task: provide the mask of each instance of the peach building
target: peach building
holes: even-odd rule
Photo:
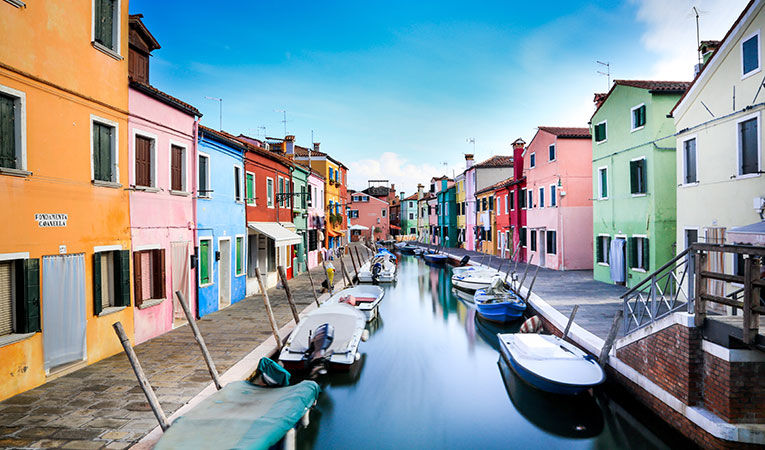
[[[526,241],[527,259],[534,264],[557,270],[572,270],[591,269],[593,264],[592,239],[593,220],[592,209],[592,148],[589,128],[555,127],[540,127],[524,153],[524,173],[526,180],[527,237]]]
[[[351,200],[348,211],[351,225],[351,241],[358,241],[360,238],[377,240],[380,239],[386,239],[390,234],[389,204],[383,200],[377,198],[362,192],[354,192],[350,194]]]

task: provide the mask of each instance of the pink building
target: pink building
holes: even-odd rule
[[[591,269],[593,261],[592,238],[593,217],[592,212],[592,147],[589,128],[540,127],[524,153],[524,173],[526,177],[527,236],[526,245],[528,258],[533,257],[534,264],[557,270]]]
[[[323,233],[325,216],[324,203],[324,194],[325,178],[312,169],[307,180],[310,197],[310,201],[307,206],[308,214],[308,221],[307,225],[309,237],[309,242],[307,258],[307,265],[309,269],[315,267],[321,263],[319,258],[320,250],[323,245],[324,239]]]
[[[351,241],[357,241],[362,238],[375,240],[387,238],[390,234],[389,204],[385,201],[361,192],[354,192],[350,194],[351,201],[349,205],[348,215],[351,223]],[[368,228],[367,230],[353,229],[356,224]]]
[[[430,199],[427,202],[429,213],[429,244],[438,244],[438,234],[437,230],[438,224],[438,216],[437,212],[438,206],[438,201],[434,193],[430,192],[434,197]]]
[[[195,190],[196,156],[195,133],[198,119],[201,115],[197,109],[149,85],[149,53],[160,46],[143,24],[140,15],[130,16],[130,69],[128,135],[130,217],[133,259],[135,340],[137,344],[164,333],[185,322],[185,316],[174,294],[176,290],[182,291],[190,304],[192,311],[196,310],[195,270],[191,266],[191,257],[194,253],[195,218],[192,200]]]

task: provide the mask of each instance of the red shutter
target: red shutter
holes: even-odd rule
[[[177,191],[183,191],[182,174],[182,166],[183,148],[178,146],[172,145],[171,148],[171,189]]]
[[[136,169],[135,182],[136,186],[151,186],[151,139],[140,136],[136,136],[135,145],[135,171]]]
[[[134,262],[133,266],[134,272],[134,289],[135,305],[139,306],[143,303],[142,289],[141,256],[141,252],[134,252],[133,255]]]

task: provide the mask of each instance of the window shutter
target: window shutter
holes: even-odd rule
[[[25,259],[18,261],[16,268],[16,277],[18,317],[18,333],[26,333],[38,332],[41,330],[40,325],[40,290],[39,259]]]
[[[209,241],[201,241],[199,249],[200,253],[199,257],[200,277],[200,283],[205,284],[209,283],[209,273],[210,269],[209,264]]]
[[[171,190],[182,191],[183,189],[182,171],[183,155],[183,149],[180,147],[172,144],[171,149]]]
[[[136,306],[140,306],[143,302],[142,293],[142,286],[141,259],[141,252],[133,252],[133,263],[134,285],[134,299]]]
[[[95,14],[96,20],[96,40],[108,48],[113,49],[113,27],[114,5],[114,0],[96,0],[96,10]]]
[[[638,193],[638,172],[637,167],[638,161],[630,161],[630,189],[632,194]]]
[[[93,254],[92,280],[93,278],[93,301],[94,315],[99,315],[102,310],[102,296],[101,263],[101,252],[97,252]]]
[[[644,238],[640,241],[642,241],[643,259],[643,269],[648,270],[649,268],[649,239],[645,238]]]
[[[130,250],[121,250],[115,253],[115,277],[116,287],[115,285],[116,294],[115,305],[129,307],[131,303],[130,300]]]
[[[15,100],[11,97],[0,94],[0,167],[11,168],[19,168],[16,163],[15,140]]]
[[[151,140],[141,136],[136,136],[135,141],[135,168],[136,172],[135,179],[135,184],[139,186],[151,186]]]
[[[152,297],[156,299],[161,299],[166,297],[165,286],[166,275],[165,260],[165,249],[153,250],[154,262],[153,266],[154,272],[153,294]]]

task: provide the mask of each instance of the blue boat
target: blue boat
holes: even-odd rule
[[[489,287],[476,290],[474,297],[474,301],[479,316],[490,321],[502,323],[512,321],[521,317],[527,306],[525,301],[505,284],[499,277],[494,279]]]
[[[413,254],[414,252],[418,247],[414,245],[408,244],[405,245],[400,247],[399,250],[402,254]]]
[[[422,257],[426,260],[424,261],[434,264],[445,264],[448,260],[448,256],[444,255],[445,254],[428,253],[424,253]]]
[[[605,373],[594,358],[570,343],[552,335],[530,334],[497,334],[500,350],[503,357],[520,378],[532,386],[540,390],[556,394],[569,395],[575,395],[600,384],[605,380]]]

